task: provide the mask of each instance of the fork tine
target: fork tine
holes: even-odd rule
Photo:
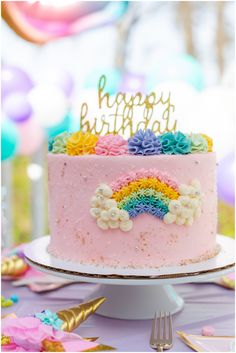
[[[158,328],[157,337],[158,341],[162,340],[161,339],[161,335],[162,321],[162,311],[159,312]]]
[[[155,336],[156,329],[157,317],[157,312],[155,312],[155,313],[152,324],[152,329],[150,339],[150,345],[153,345],[154,344]]]
[[[163,337],[165,341],[167,338],[167,334],[166,336],[167,332],[167,328],[166,330],[167,326],[167,314],[168,313],[164,312],[164,324]]]
[[[172,343],[172,338],[173,340],[172,335],[172,317],[170,311],[169,314],[168,318],[169,320],[168,319],[169,325],[169,339]]]

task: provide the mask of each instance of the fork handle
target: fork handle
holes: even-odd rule
[[[157,352],[163,352],[163,346],[158,345],[157,348]]]

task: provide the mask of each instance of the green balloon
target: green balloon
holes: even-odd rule
[[[19,134],[16,125],[12,122],[6,119],[4,119],[2,123],[1,140],[1,160],[3,161],[8,159],[14,157],[17,151],[18,146],[19,142]]]
[[[98,89],[98,83],[101,76],[104,75],[106,76],[106,83],[105,92],[107,92],[112,95],[117,93],[121,84],[122,77],[121,72],[117,69],[113,68],[111,69],[100,69],[92,71],[86,78],[85,83],[85,87],[88,88]]]
[[[69,130],[71,120],[71,116],[70,113],[68,113],[61,122],[57,125],[50,127],[46,129],[47,135],[49,139],[54,137],[61,133]]]

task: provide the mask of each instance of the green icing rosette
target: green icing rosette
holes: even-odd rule
[[[192,134],[188,137],[190,137],[191,143],[191,153],[204,153],[208,152],[208,143],[206,139],[200,134]]]
[[[57,154],[62,154],[66,153],[67,143],[68,140],[71,135],[71,134],[67,132],[63,132],[55,137],[54,140],[52,148],[52,153]]]

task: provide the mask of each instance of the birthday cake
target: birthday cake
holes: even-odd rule
[[[156,268],[161,266],[182,265],[205,260],[215,256],[218,250],[216,242],[217,212],[216,173],[216,157],[212,149],[212,140],[204,134],[185,134],[181,132],[165,132],[158,135],[149,129],[140,129],[127,140],[117,134],[107,134],[103,136],[87,132],[62,133],[55,137],[49,147],[48,161],[49,203],[49,220],[51,239],[48,249],[49,253],[61,259],[80,263],[121,268]]]

